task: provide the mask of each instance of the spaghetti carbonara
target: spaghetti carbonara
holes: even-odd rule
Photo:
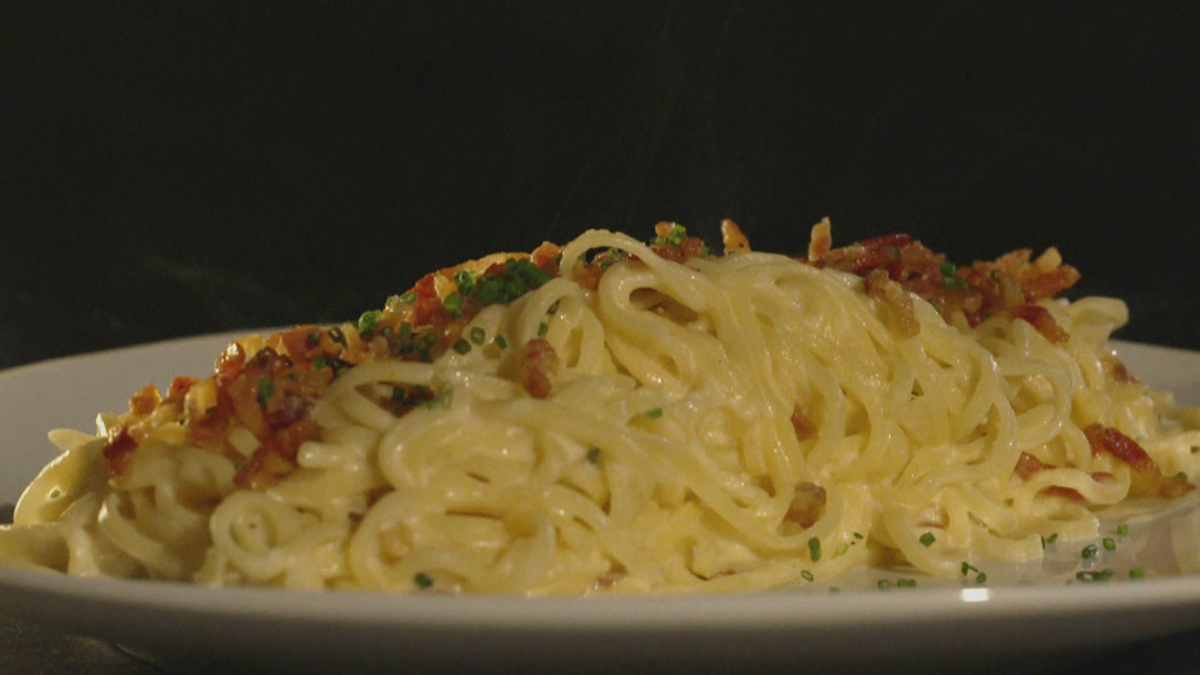
[[[833,249],[827,220],[816,226],[806,258],[752,251],[735,224],[724,222],[724,255],[715,255],[677,224],[660,223],[650,244],[613,231],[589,231],[561,248],[546,243],[531,255],[502,254],[434,273],[357,322],[331,327],[304,326],[232,343],[209,378],[177,378],[164,395],[152,385],[134,395],[128,413],[100,415],[98,435],[59,430],[50,435],[63,452],[32,481],[0,536],[0,560],[74,574],[178,580],[210,585],[520,594],[524,595],[765,589],[831,579],[854,567],[903,563],[934,576],[956,575],[968,562],[1038,560],[1047,537],[1071,540],[1097,536],[1102,509],[1135,500],[1165,502],[1191,491],[1200,437],[1193,414],[1129,375],[1106,341],[1128,318],[1123,302],[1107,298],[1054,299],[1079,277],[1052,249],[1036,259],[1026,251],[960,268],[905,236],[892,235]]]

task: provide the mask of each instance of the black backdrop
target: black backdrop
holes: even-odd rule
[[[813,221],[832,216],[836,242],[902,230],[963,262],[1020,247],[1058,246],[1086,275],[1076,292],[1123,296],[1135,310],[1125,338],[1199,348],[1200,154],[1200,3],[1021,3],[779,2],[608,3],[529,1],[491,3],[114,3],[4,2],[0,16],[0,368],[67,354],[190,334],[301,322],[350,320],[432,269],[495,250],[528,250],[546,238],[561,242],[592,225],[648,236],[653,223],[667,218],[713,238],[722,216],[739,221],[757,248],[801,251]]]

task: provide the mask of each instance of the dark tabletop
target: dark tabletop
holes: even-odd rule
[[[1129,301],[1133,319],[1119,337],[1200,350],[1200,49],[1200,3],[780,3],[703,0],[692,3],[601,3],[528,0],[490,3],[142,3],[6,2],[0,8],[0,369],[70,354],[193,334],[358,317],[430,270],[498,250],[529,250],[545,239],[564,242],[588,227],[610,227],[648,238],[654,222],[673,219],[716,242],[721,217],[739,222],[756,248],[803,252],[811,224],[830,215],[836,243],[902,230],[960,262],[1054,244],[1085,276],[1071,294],[1109,293]],[[6,620],[0,624],[0,671],[65,672],[150,672],[103,645]],[[1161,659],[1160,672],[1188,672],[1194,655],[1167,641],[1121,663]]]

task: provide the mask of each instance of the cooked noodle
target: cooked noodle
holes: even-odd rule
[[[894,307],[865,291],[862,277],[780,255],[750,251],[672,261],[624,234],[591,230],[561,249],[561,269],[578,269],[598,251],[621,251],[591,289],[564,273],[509,302],[484,305],[461,329],[475,340],[468,350],[449,349],[431,362],[373,358],[345,368],[307,412],[320,433],[298,445],[293,469],[263,487],[239,484],[238,473],[263,440],[234,424],[224,453],[194,447],[181,419],[142,419],[142,437],[123,474],[113,477],[106,449],[130,417],[102,416],[99,436],[55,432],[63,453],[32,482],[18,505],[12,526],[0,532],[0,551],[10,563],[49,567],[73,574],[186,580],[202,584],[532,594],[763,589],[832,578],[854,567],[903,561],[931,575],[958,575],[964,561],[1040,559],[1045,536],[1082,540],[1099,534],[1098,511],[1149,491],[1127,459],[1095,449],[1094,424],[1136,440],[1165,476],[1195,472],[1200,433],[1170,420],[1170,400],[1116,370],[1108,336],[1128,318],[1117,299],[1042,300],[1038,303],[1070,339],[1052,342],[1030,322],[999,313],[978,322],[946,321],[936,305],[911,295],[917,331],[897,330]],[[551,390],[533,395],[522,380],[522,346],[544,339],[556,358]],[[400,386],[429,392],[429,398],[399,411],[381,403]],[[1040,463],[1022,476],[1019,463]]]

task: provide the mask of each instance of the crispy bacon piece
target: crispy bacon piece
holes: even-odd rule
[[[1057,250],[1052,248],[1032,263],[1030,250],[1019,250],[1000,257],[994,262],[977,262],[968,267],[958,267],[904,234],[883,235],[841,248],[832,248],[827,221],[822,221],[813,230],[809,247],[809,262],[820,267],[829,267],[873,279],[872,285],[879,297],[895,308],[901,307],[886,299],[895,295],[882,283],[883,275],[934,305],[947,321],[960,313],[971,326],[977,325],[989,315],[1004,314],[1031,322],[1048,340],[1062,342],[1068,337],[1048,312],[1036,304],[1068,288],[1078,281],[1080,275],[1074,268],[1064,264]]]
[[[561,248],[550,242],[545,242],[533,251],[530,256],[531,261],[541,270],[551,276],[558,276],[560,273],[559,262],[561,255]]]
[[[138,447],[138,443],[129,432],[128,427],[121,427],[105,446],[102,453],[111,473],[118,478],[127,476],[133,454]]]
[[[534,398],[546,398],[551,392],[553,385],[553,380],[557,373],[560,364],[559,358],[552,345],[543,338],[534,338],[524,345],[522,354],[520,372],[520,380],[525,390]]]
[[[784,517],[785,521],[797,524],[802,528],[807,529],[819,521],[824,512],[827,499],[826,490],[808,481],[797,484],[792,501],[787,512]]]
[[[1054,318],[1047,309],[1039,305],[1025,304],[1013,310],[1013,316],[1029,323],[1044,337],[1049,341],[1056,344],[1068,341],[1070,335],[1059,326]]]
[[[817,427],[809,417],[803,407],[798,402],[794,407],[790,420],[795,431],[796,435],[799,440],[804,440],[812,437],[817,432]]]
[[[887,305],[893,326],[898,334],[904,337],[911,337],[917,335],[921,327],[915,315],[912,298],[899,283],[891,279],[889,274],[885,269],[875,268],[864,278],[864,289],[868,296],[881,301]]]
[[[276,430],[255,452],[249,461],[242,465],[235,476],[234,481],[238,487],[259,490],[269,487],[288,474],[297,467],[296,458],[300,446],[305,442],[320,438],[320,427],[313,420],[301,419],[285,427]]]
[[[159,391],[152,383],[144,387],[132,396],[130,400],[130,411],[136,415],[143,416],[148,415],[154,411],[162,401]]]
[[[1097,456],[1106,451],[1127,464],[1138,473],[1148,477],[1161,477],[1161,471],[1157,464],[1141,446],[1131,438],[1114,428],[1102,426],[1098,423],[1093,423],[1084,429],[1084,433],[1089,442],[1093,456]]]
[[[751,250],[748,238],[732,220],[726,219],[721,221],[720,227],[723,243],[724,254],[727,255],[734,253],[747,252]]]
[[[1094,423],[1085,428],[1084,432],[1091,446],[1092,454],[1097,456],[1103,452],[1108,452],[1134,469],[1135,480],[1134,485],[1140,493],[1171,498],[1179,497],[1192,491],[1196,487],[1182,476],[1164,477],[1159,466],[1139,444],[1128,436],[1113,428]]]
[[[829,218],[825,218],[811,228],[810,235],[810,243],[808,249],[808,261],[815,264],[819,262],[827,254],[832,250],[832,245],[831,224]]]

